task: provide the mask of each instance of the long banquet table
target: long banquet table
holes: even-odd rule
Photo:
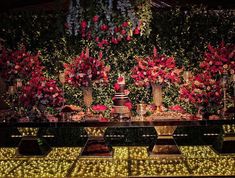
[[[37,133],[39,129],[64,128],[78,128],[83,129],[88,138],[82,152],[80,156],[90,157],[95,156],[112,156],[112,149],[110,145],[107,145],[105,137],[105,133],[107,129],[118,128],[150,128],[155,129],[155,139],[154,145],[149,146],[149,152],[150,156],[180,155],[180,152],[174,138],[174,133],[177,127],[198,127],[198,128],[202,127],[206,128],[212,126],[218,126],[223,129],[222,140],[219,147],[218,152],[223,153],[235,153],[235,131],[234,133],[235,120],[192,120],[194,121],[178,120],[173,119],[171,120],[167,120],[163,120],[147,121],[136,121],[114,122],[85,121],[75,122],[0,122],[0,129],[3,128],[17,128],[20,133],[12,134],[11,137],[21,137],[18,147],[18,156],[42,155],[46,155],[50,150],[50,146],[45,142],[39,142],[38,139],[40,139]],[[116,136],[119,137],[124,137],[123,133]],[[226,130],[227,126],[231,127],[228,132]],[[146,138],[150,135],[142,135],[142,137]],[[39,147],[43,146],[43,148]]]

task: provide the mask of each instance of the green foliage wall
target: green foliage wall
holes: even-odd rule
[[[139,88],[135,87],[130,76],[130,70],[135,64],[134,56],[140,56],[152,54],[153,46],[157,46],[161,53],[164,52],[169,55],[173,55],[176,59],[178,66],[182,66],[191,70],[198,66],[199,61],[202,60],[204,52],[208,43],[217,44],[222,40],[226,42],[232,42],[234,39],[234,15],[229,11],[214,11],[208,10],[204,7],[190,7],[185,9],[175,8],[168,10],[161,10],[157,11],[156,8],[152,13],[152,22],[150,28],[151,32],[149,36],[139,36],[135,38],[129,43],[123,42],[117,45],[112,45],[103,50],[104,58],[106,63],[111,66],[110,83],[106,86],[102,86],[94,89],[94,103],[106,104],[112,106],[112,97],[114,94],[113,85],[116,81],[118,72],[125,73],[127,80],[127,87],[130,91],[130,98],[134,104],[143,101],[149,103],[151,102],[151,90],[148,88]],[[39,50],[42,52],[41,58],[42,62],[46,67],[45,74],[55,79],[58,79],[58,72],[63,69],[63,63],[68,62],[76,55],[78,55],[84,47],[88,46],[92,49],[90,53],[97,54],[99,50],[95,45],[90,42],[84,41],[77,37],[69,36],[66,32],[64,26],[67,12],[42,12],[35,13],[27,12],[19,12],[0,14],[0,38],[5,47],[10,49],[19,48],[23,43],[29,51],[34,53]],[[82,105],[82,94],[80,89],[67,86],[65,87],[67,103],[70,103]],[[179,103],[177,99],[177,87],[173,87],[165,90],[164,104],[167,106]]]

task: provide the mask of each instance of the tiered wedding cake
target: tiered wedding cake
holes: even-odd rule
[[[120,76],[118,79],[116,84],[115,85],[115,90],[116,92],[114,97],[113,100],[114,105],[113,106],[113,114],[114,118],[123,119],[129,119],[130,117],[130,107],[131,103],[127,93],[128,90],[125,90],[125,80],[124,76]]]

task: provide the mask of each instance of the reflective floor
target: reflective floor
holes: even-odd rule
[[[148,157],[147,147],[113,147],[114,149],[113,158],[81,158],[79,155],[82,149],[79,147],[67,147],[53,148],[51,152],[45,157],[34,157],[22,158],[15,156],[16,148],[0,148],[0,177],[78,177],[80,178],[85,177],[141,177],[174,176],[235,176],[235,154],[221,155],[216,154],[210,146],[179,146],[183,156],[177,157]]]

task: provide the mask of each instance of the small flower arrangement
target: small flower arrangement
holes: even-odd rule
[[[65,70],[65,82],[76,87],[87,87],[91,86],[92,82],[98,83],[100,82],[104,83],[108,82],[108,77],[109,67],[105,66],[104,62],[100,59],[102,58],[102,53],[99,54],[99,58],[98,59],[94,57],[89,56],[89,51],[87,48],[86,53],[82,52],[80,56],[74,58],[70,64],[64,64]]]
[[[229,74],[231,75],[235,74],[235,45],[225,45],[222,41],[218,48],[211,46],[209,43],[208,47],[208,51],[204,53],[204,59],[200,64],[200,68],[201,68],[210,72],[213,77],[217,75],[225,75]]]
[[[9,53],[4,49],[0,58],[0,64],[1,68],[0,73],[1,77],[5,79],[7,82],[12,83],[17,79],[28,80],[33,76],[31,75],[42,75],[42,70],[43,68],[38,58],[40,54],[40,53],[33,55],[28,52],[23,48],[23,49],[10,52]]]
[[[164,54],[160,55],[161,54],[157,54],[156,48],[154,48],[154,55],[152,56],[142,57],[144,58],[138,57],[136,58],[137,62],[137,65],[132,69],[132,73],[131,77],[135,80],[135,84],[138,86],[150,86],[152,82],[153,83],[161,85],[166,84],[175,83],[179,83],[180,81],[180,74],[181,70],[176,68],[176,64],[174,59],[173,57],[169,57]]]
[[[213,79],[211,75],[207,72],[208,73],[204,73],[198,74],[192,77],[187,83],[183,84],[180,86],[179,95],[180,100],[184,101],[188,103],[188,102],[196,106],[207,106],[207,108],[213,108],[212,105],[219,106],[219,105],[222,100],[222,90],[220,85],[220,81],[215,81],[217,80]]]
[[[33,106],[38,106],[39,108],[44,107],[42,108],[51,107],[60,107],[64,101],[63,94],[62,96],[62,91],[57,85],[55,80],[49,79],[45,77],[34,75],[25,86],[23,86],[21,93],[20,100],[25,107],[29,108]]]

